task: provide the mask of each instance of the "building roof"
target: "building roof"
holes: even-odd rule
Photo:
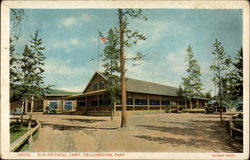
[[[159,95],[173,96],[177,96],[177,92],[178,88],[176,87],[171,86],[147,81],[134,79],[132,78],[126,78],[126,90],[129,92],[143,93]],[[101,72],[97,72],[93,75],[98,74],[102,77],[107,80],[107,77]]]
[[[177,92],[178,88],[171,86],[161,84],[157,83],[151,82],[140,80],[135,79],[131,78],[127,78],[126,81],[126,90],[130,92],[145,93],[159,95],[173,96],[177,96]]]

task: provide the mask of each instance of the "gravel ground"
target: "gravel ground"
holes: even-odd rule
[[[33,118],[41,121],[42,127],[40,130],[38,139],[34,142],[28,150],[28,152],[110,152],[238,152],[235,148],[231,146],[228,139],[229,135],[223,126],[221,126],[219,116],[212,114],[193,114],[189,113],[175,114],[166,113],[164,114],[157,114],[137,115],[129,116],[129,129],[120,129],[120,117],[115,117],[113,121],[108,117],[81,116],[75,115],[34,115]]]

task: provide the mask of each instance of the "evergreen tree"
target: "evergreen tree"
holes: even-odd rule
[[[187,73],[187,77],[182,77],[183,82],[182,84],[186,93],[185,93],[188,99],[189,97],[190,107],[192,110],[192,103],[191,99],[195,97],[197,98],[197,106],[198,104],[198,96],[199,98],[202,94],[202,90],[203,90],[201,81],[201,77],[200,66],[194,56],[192,49],[193,48],[189,45],[186,51],[187,51],[187,53],[185,59],[186,64],[187,62],[187,67],[186,71]]]
[[[193,78],[193,83],[194,97],[196,97],[196,107],[199,106],[198,99],[198,98],[202,96],[202,92],[203,88],[202,87],[203,85],[201,81],[201,78],[200,65],[199,65],[197,60],[195,58],[192,65],[193,70],[192,68],[192,74],[191,74]]]
[[[14,67],[13,68],[10,73],[10,79],[14,79],[11,83],[11,92],[11,96],[16,98],[15,99],[21,102],[21,124],[22,126],[23,119],[23,115],[24,101],[32,99],[31,103],[33,104],[33,100],[34,96],[39,96],[47,92],[51,86],[52,85],[45,85],[43,79],[44,79],[43,75],[44,71],[43,67],[44,65],[45,55],[44,57],[43,51],[45,48],[41,46],[42,44],[42,39],[38,37],[38,32],[36,31],[34,36],[30,42],[31,42],[31,46],[25,45],[24,51],[19,59],[18,60],[17,58],[18,64],[16,68],[12,61],[17,59],[10,58],[11,67],[10,68]],[[33,109],[31,105],[31,113]]]
[[[103,60],[105,63],[103,64],[104,70],[105,68],[104,75],[107,77],[108,81],[106,85],[106,94],[107,98],[111,100],[111,104],[113,104],[115,102],[120,102],[120,94],[121,90],[120,85],[120,80],[118,76],[116,75],[120,73],[119,64],[119,50],[118,46],[119,44],[119,40],[118,33],[116,28],[113,28],[108,31],[106,46],[104,50],[103,56]]]
[[[238,52],[236,59],[237,61],[234,63],[233,64],[235,68],[235,71],[237,75],[235,88],[235,93],[233,93],[237,96],[243,96],[243,51],[242,46],[241,48]]]
[[[213,45],[214,49],[212,53],[212,54],[214,57],[215,63],[210,66],[210,67],[215,73],[214,81],[219,91],[218,93],[219,95],[219,104],[220,116],[221,122],[223,121],[222,117],[223,99],[223,79],[225,76],[225,71],[229,69],[231,61],[231,58],[226,56],[226,53],[224,48],[221,43],[216,39],[214,44]]]
[[[186,95],[189,100],[190,107],[192,110],[192,103],[191,99],[192,99],[194,95],[193,80],[194,80],[193,77],[193,65],[195,60],[194,57],[192,50],[192,47],[189,45],[186,51],[187,51],[186,54],[187,52],[185,59],[186,64],[187,62],[187,67],[186,71],[187,73],[187,77],[182,77],[183,82],[182,85],[183,85],[185,90],[186,90]]]
[[[142,11],[141,9],[118,9],[119,35],[119,42],[120,46],[119,50],[120,58],[120,62],[121,82],[121,102],[122,108],[121,123],[121,127],[127,127],[127,121],[126,102],[126,96],[125,69],[125,60],[126,60],[124,52],[124,47],[131,47],[136,44],[137,44],[138,40],[144,40],[147,38],[142,34],[141,34],[137,31],[133,31],[128,28],[129,21],[133,20],[134,19],[140,19],[147,20],[147,18],[143,16]],[[132,58],[132,60],[137,61],[141,61],[144,57],[142,53],[138,52],[135,58]]]

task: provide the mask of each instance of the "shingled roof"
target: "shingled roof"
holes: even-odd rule
[[[158,95],[175,96],[177,96],[177,92],[178,88],[171,86],[160,84],[158,83],[141,80],[130,78],[126,78],[126,90],[130,92],[144,93]],[[100,75],[105,79],[107,80],[107,79],[103,73],[101,72],[96,72]]]
[[[178,88],[170,86],[147,81],[139,80],[131,78],[127,78],[126,81],[126,90],[130,92],[145,93],[159,95],[176,96],[177,96],[177,92]]]

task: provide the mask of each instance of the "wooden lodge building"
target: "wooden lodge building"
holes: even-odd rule
[[[105,86],[107,81],[107,77],[103,73],[99,72],[95,72],[88,84],[82,93],[77,95],[60,95],[56,94],[52,95],[46,95],[40,99],[35,102],[34,107],[34,112],[38,112],[45,111],[46,107],[50,106],[55,108],[57,112],[77,114],[97,115],[101,115],[107,113],[111,113],[112,109],[116,114],[120,114],[121,108],[121,104],[111,104],[110,100],[105,97],[105,93],[106,91]],[[184,108],[185,102],[183,98],[177,96],[177,92],[178,88],[157,83],[134,79],[130,78],[126,78],[127,109],[127,111],[131,112],[144,111],[158,111],[165,112],[175,108],[180,107]],[[198,101],[200,107],[205,106],[207,99],[199,98]],[[193,108],[197,108],[197,98],[193,99],[192,98]],[[27,112],[31,111],[29,105],[27,106]],[[186,104],[189,105],[189,102]]]

